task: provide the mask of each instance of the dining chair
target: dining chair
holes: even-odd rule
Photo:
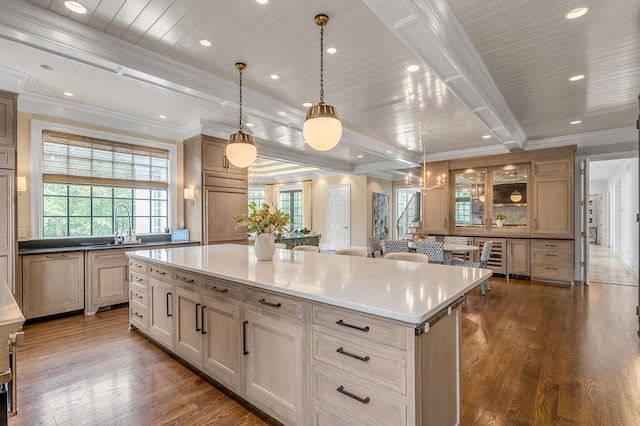
[[[340,255],[355,256],[366,257],[368,256],[368,252],[366,250],[358,249],[337,249],[336,251],[335,249],[335,254]]]
[[[443,243],[436,241],[425,240],[421,241],[416,241],[416,253],[427,255],[430,263],[438,263],[442,264],[444,261]]]
[[[392,252],[384,255],[383,259],[399,260],[410,261],[414,262],[429,263],[429,258],[427,255],[419,253]]]
[[[484,242],[480,257],[480,262],[473,262],[469,261],[465,262],[457,262],[453,265],[458,266],[462,266],[476,268],[487,268],[488,261],[490,257],[493,242],[491,241]],[[485,295],[485,282],[487,291],[490,291],[490,282],[488,277],[486,280],[480,283],[481,289],[482,294]]]
[[[292,251],[301,251],[316,252],[320,252],[320,250],[319,246],[305,245],[300,245],[293,247]]]
[[[373,236],[375,237],[369,237],[368,240],[368,248],[369,252],[371,255],[371,257],[375,257],[375,252],[380,252],[380,256],[384,256],[383,249],[381,240],[379,237]]]
[[[286,249],[287,247],[285,243],[274,243],[275,247],[275,248]]]
[[[405,253],[409,253],[408,241],[404,240],[383,240],[383,249],[385,253],[400,252]]]

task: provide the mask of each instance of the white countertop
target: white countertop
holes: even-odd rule
[[[164,264],[265,289],[397,320],[418,325],[471,289],[492,274],[491,270],[412,262],[277,249],[272,261],[257,261],[250,246],[224,244],[218,245],[136,251],[126,253],[132,258]]]

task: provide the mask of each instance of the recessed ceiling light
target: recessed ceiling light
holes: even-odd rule
[[[574,75],[569,78],[569,80],[573,82],[573,81],[577,81],[581,80],[585,78],[585,75]]]
[[[287,115],[287,113],[282,111],[280,111],[276,114],[281,117],[286,117]]]
[[[362,158],[365,156],[361,155],[357,155],[357,158]]]
[[[246,123],[245,125],[248,127],[252,127],[255,125],[252,123]]]
[[[588,8],[584,7],[580,7],[572,10],[568,13],[567,12],[566,18],[569,19],[574,19],[578,18],[582,16],[588,12]]]
[[[209,47],[212,45],[211,41],[207,39],[200,39],[200,43],[202,46]]]
[[[55,69],[54,67],[47,64],[40,64],[40,67],[45,70],[50,71],[54,71]]]
[[[276,80],[280,78],[280,76],[276,74],[274,74],[270,75],[270,77],[271,79]]]
[[[337,49],[333,47],[331,47],[327,49],[327,53],[331,54],[335,54],[337,51]]]
[[[569,123],[573,125],[578,124],[579,124],[583,121],[579,120],[576,120],[571,122]]]
[[[313,104],[309,102],[304,102],[306,103],[301,104],[305,107],[309,108],[313,106]]]
[[[262,4],[267,4],[269,0],[256,0],[257,3]]]
[[[390,154],[393,152],[389,150],[385,151]]]
[[[413,64],[415,65],[411,65],[406,68],[406,71],[411,72],[415,72],[419,70],[421,66]]]
[[[63,92],[64,95],[69,97],[73,97],[75,95],[71,92],[70,92],[66,91],[68,92]]]
[[[159,115],[157,116],[161,119],[166,119],[166,116],[164,115]]]
[[[483,139],[487,139],[491,138],[491,135],[483,135],[482,137]]]
[[[64,6],[65,4],[65,7],[73,12],[80,14],[85,14],[87,11],[86,7],[84,6],[80,3],[76,1],[65,1]]]

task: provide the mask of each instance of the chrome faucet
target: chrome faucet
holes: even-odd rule
[[[133,227],[133,219],[130,210],[127,205],[121,203],[114,206],[113,215],[114,227],[115,231],[114,244],[118,245],[123,243],[132,241],[133,233],[132,231]],[[118,208],[121,207],[126,210],[129,228],[124,236],[119,236],[118,219]]]

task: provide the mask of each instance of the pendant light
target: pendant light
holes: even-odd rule
[[[515,203],[517,203],[521,201],[522,199],[522,195],[516,188],[510,195],[510,200]],[[517,184],[517,170],[514,175],[515,176],[514,180],[516,181]]]
[[[257,156],[257,149],[251,135],[243,133],[242,116],[242,71],[246,68],[246,64],[242,63],[236,63],[235,66],[239,71],[239,119],[238,132],[230,136],[226,149],[226,156],[231,164],[239,168],[245,168],[253,164]]]
[[[326,26],[329,20],[328,15],[320,14],[315,17],[315,22],[320,28],[321,41],[320,45],[321,51],[320,82],[320,100],[318,104],[309,108],[303,127],[303,134],[305,139],[309,146],[319,151],[326,151],[336,146],[340,140],[342,133],[342,125],[335,108],[324,103],[323,78],[323,52],[324,54],[323,40],[324,26]]]

